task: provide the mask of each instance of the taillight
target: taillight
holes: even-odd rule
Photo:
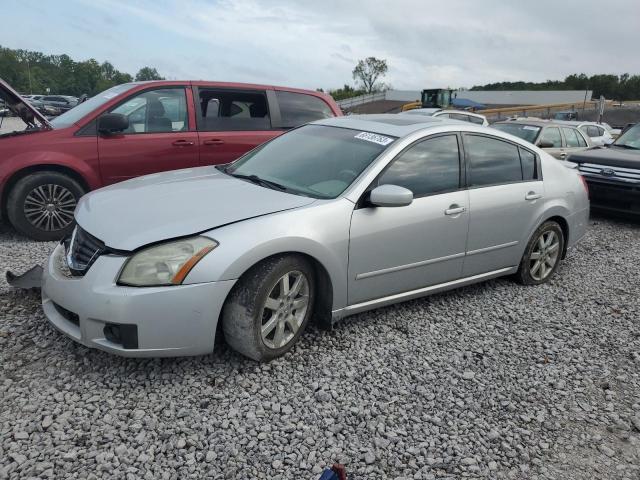
[[[579,174],[580,175],[578,175],[584,187],[587,194],[587,197],[590,198],[589,195],[589,189],[588,184],[584,176]]]

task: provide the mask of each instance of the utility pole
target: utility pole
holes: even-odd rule
[[[32,82],[31,77],[29,60],[28,59],[26,60],[27,64],[28,73],[29,87],[30,92],[28,93],[33,94]]]

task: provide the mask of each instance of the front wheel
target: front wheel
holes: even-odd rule
[[[565,239],[563,230],[557,222],[551,221],[547,221],[540,226],[532,236],[526,248],[519,267],[516,277],[518,282],[526,285],[537,285],[547,282],[558,267],[564,250]]]
[[[313,268],[305,258],[297,255],[285,255],[269,259],[253,267],[240,279],[225,303],[222,314],[223,328],[226,342],[235,350],[248,357],[258,361],[268,361],[282,355],[291,349],[304,330],[312,314],[315,297],[315,278]]]
[[[43,171],[30,174],[20,179],[13,187],[8,197],[7,207],[9,220],[16,230],[24,235],[33,239],[42,241],[57,240],[70,233],[74,225],[74,211],[78,202],[84,191],[79,183],[63,173],[51,171]]]

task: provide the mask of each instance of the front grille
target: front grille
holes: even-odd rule
[[[75,276],[81,276],[85,274],[93,263],[105,250],[105,244],[85,231],[80,226],[76,226],[70,239],[65,242],[65,246],[67,261],[71,273]]]
[[[578,168],[581,173],[586,176],[595,176],[607,179],[613,181],[623,182],[632,184],[636,183],[640,183],[640,170],[615,166],[611,166],[587,163],[582,163]]]

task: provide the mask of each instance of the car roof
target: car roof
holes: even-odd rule
[[[510,120],[506,121],[497,122],[494,124],[515,124],[524,125],[537,126],[542,128],[550,126],[559,127],[572,128],[576,127],[561,121],[535,120]]]
[[[433,128],[445,125],[469,126],[468,122],[439,117],[435,117],[419,115],[377,114],[371,114],[369,115],[352,115],[340,117],[335,117],[319,120],[312,123],[323,125],[377,133],[401,138],[414,132],[428,128]]]
[[[401,112],[398,113],[405,114],[418,114],[431,115],[438,112],[442,111],[444,109],[438,108],[418,108],[409,110]]]

